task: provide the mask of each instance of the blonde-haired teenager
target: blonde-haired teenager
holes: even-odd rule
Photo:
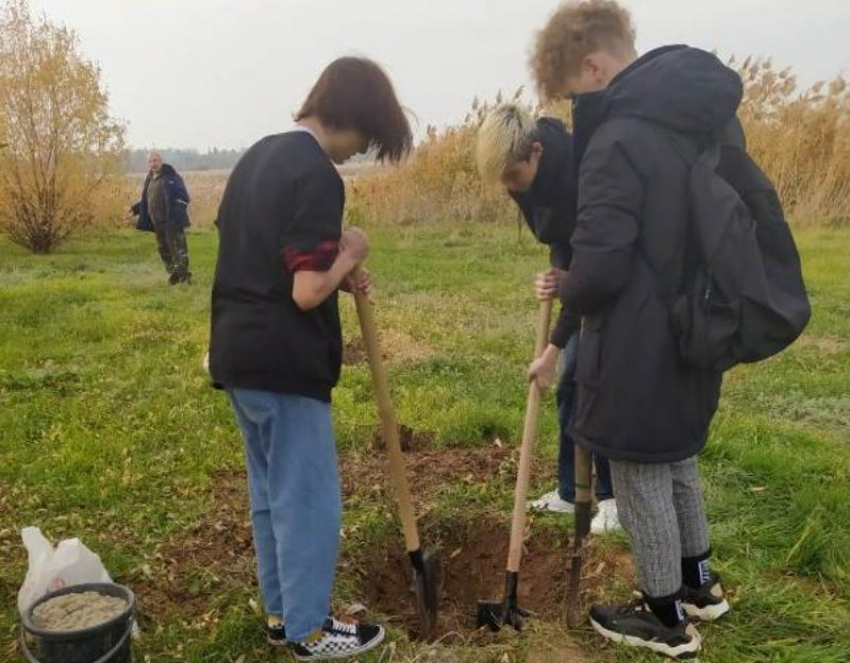
[[[617,642],[648,648],[675,658],[695,658],[702,644],[692,619],[714,620],[729,610],[718,576],[709,569],[710,539],[696,463],[718,403],[721,374],[682,361],[663,292],[682,292],[695,263],[687,242],[690,167],[681,145],[697,150],[711,140],[742,145],[742,134],[735,115],[743,92],[740,77],[708,52],[679,45],[657,49],[638,58],[634,44],[635,32],[628,12],[612,0],[592,0],[561,5],[538,35],[531,64],[539,89],[546,98],[573,97],[574,148],[579,166],[577,226],[572,238],[573,258],[569,273],[550,280],[566,308],[584,316],[576,375],[576,406],[572,430],[576,443],[609,458],[621,523],[631,538],[642,597],[632,605],[592,607],[591,622],[602,635]]]
[[[520,208],[528,226],[540,242],[549,246],[552,270],[567,270],[571,259],[569,240],[575,225],[575,192],[572,138],[561,121],[545,117],[535,120],[526,108],[517,104],[509,103],[497,106],[485,117],[477,136],[476,155],[480,175],[489,183],[504,186]],[[574,447],[569,431],[570,415],[572,411],[579,317],[570,315],[563,306],[544,355],[530,366],[529,375],[546,387],[552,382],[559,356],[562,367],[557,393],[560,433],[557,488],[529,504],[535,510],[573,513],[575,493]],[[598,511],[592,522],[592,532],[601,533],[619,528],[607,459],[598,455],[595,459],[597,475],[596,489]]]

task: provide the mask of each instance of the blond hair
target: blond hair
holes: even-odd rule
[[[499,182],[506,168],[511,164],[527,158],[530,153],[535,135],[535,122],[529,111],[519,104],[506,103],[495,107],[485,118],[478,131],[476,145],[476,160],[479,172],[483,180],[491,185]]]
[[[592,53],[604,50],[618,55],[633,52],[635,43],[635,31],[629,11],[613,0],[585,0],[567,2],[556,10],[542,30],[538,32],[530,64],[540,95],[546,99],[554,99],[563,94],[564,81],[579,74],[585,57]]]

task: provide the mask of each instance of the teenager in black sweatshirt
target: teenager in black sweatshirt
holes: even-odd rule
[[[292,130],[261,139],[246,152],[229,178],[217,218],[220,242],[212,298],[210,372],[215,382],[226,390],[245,440],[255,544],[260,584],[268,618],[268,639],[274,644],[290,643],[298,660],[319,660],[357,655],[380,644],[385,631],[377,625],[342,623],[329,616],[341,524],[341,499],[329,400],[341,369],[342,343],[337,299],[339,290],[369,290],[370,277],[357,270],[369,251],[367,236],[356,228],[342,229],[345,188],[335,166],[357,153],[373,150],[378,159],[398,160],[409,150],[412,139],[409,125],[386,73],[368,59],[348,57],[334,61],[325,69],[296,116]]]

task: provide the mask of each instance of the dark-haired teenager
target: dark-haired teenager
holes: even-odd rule
[[[334,165],[371,148],[379,159],[399,160],[409,149],[412,141],[409,124],[386,74],[371,60],[347,57],[336,60],[325,69],[296,116],[293,130],[261,139],[246,152],[229,178],[217,219],[220,241],[212,299],[210,370],[215,382],[227,391],[245,442],[258,573],[268,619],[268,639],[274,644],[290,643],[299,660],[319,660],[357,655],[378,645],[385,635],[380,625],[343,623],[329,616],[341,521],[341,496],[329,402],[341,368],[342,343],[337,291],[368,290],[371,283],[366,272],[353,273],[368,254],[368,240],[362,231],[351,228],[343,232],[344,186]]]

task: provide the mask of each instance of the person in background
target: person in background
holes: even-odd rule
[[[149,171],[144,183],[140,201],[128,208],[124,218],[128,220],[137,216],[137,229],[155,233],[159,254],[168,274],[170,284],[190,284],[189,258],[185,230],[190,224],[188,213],[190,198],[183,179],[171,165],[164,163],[160,152],[152,151],[148,157]]]
[[[371,149],[379,160],[398,161],[412,146],[411,128],[390,81],[380,66],[365,58],[345,57],[332,62],[321,75],[295,117],[296,125],[290,130],[261,139],[246,152],[229,177],[218,214],[219,249],[213,288],[209,367],[214,383],[226,390],[245,443],[254,538],[260,584],[267,615],[267,637],[273,645],[289,644],[298,660],[324,660],[359,655],[381,644],[385,629],[375,624],[343,622],[330,616],[332,591],[338,555],[342,504],[331,412],[331,395],[341,370],[342,344],[338,291],[369,291],[371,278],[359,267],[370,251],[366,234],[355,228],[342,229],[345,187],[335,165]]]
[[[576,189],[571,136],[561,120],[545,117],[534,120],[528,110],[519,104],[509,103],[496,106],[485,118],[477,135],[476,156],[479,172],[486,183],[503,185],[519,207],[528,226],[538,241],[550,248],[551,275],[568,270],[572,256],[570,238],[575,227],[576,211]],[[549,343],[542,356],[530,364],[529,377],[536,380],[543,389],[553,382],[559,357],[562,363],[557,395],[560,435],[557,488],[529,504],[531,509],[564,513],[574,513],[575,488],[574,445],[568,429],[573,403],[574,379],[580,324],[580,318],[562,307]],[[592,522],[591,530],[598,534],[619,528],[608,460],[600,455],[595,455],[597,512]],[[556,291],[535,289],[538,297],[553,298]]]

